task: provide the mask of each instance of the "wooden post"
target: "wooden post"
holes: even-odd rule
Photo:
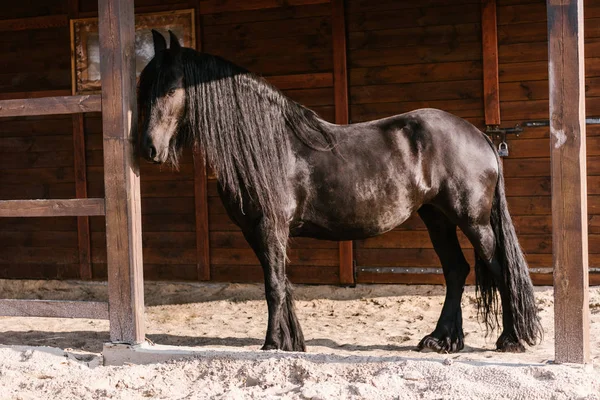
[[[76,114],[72,116],[73,130],[74,156],[74,166],[76,190],[76,198],[81,199],[87,198],[87,184],[86,161],[85,145],[84,122],[83,114]],[[91,255],[90,231],[89,220],[89,216],[77,216],[78,236],[78,242],[80,270],[79,278],[84,280],[88,280],[92,279]]]
[[[80,199],[87,198],[87,171],[85,145],[85,141],[84,118],[83,114],[74,114],[72,117],[72,127],[74,150],[74,171],[76,187],[76,198]],[[77,219],[77,227],[79,258],[79,278],[83,280],[89,280],[93,278],[91,259],[91,244],[90,235],[89,216],[79,216]],[[68,3],[69,18],[73,19],[79,17],[79,0],[69,0]],[[76,91],[75,82],[75,77],[73,74],[72,93],[74,96]],[[74,52],[74,44],[72,40],[71,45],[71,51]],[[74,63],[74,57],[71,62]]]
[[[204,163],[202,161],[202,155],[196,148],[193,152],[194,174],[195,213],[196,231],[197,270],[198,281],[206,281],[210,280],[210,255],[208,206],[207,174]]]
[[[499,90],[497,28],[496,7],[496,0],[482,0],[482,17],[481,21],[482,29],[483,67],[484,103],[486,125],[500,125],[500,109]]]
[[[590,358],[588,283],[588,236],[587,213],[585,114],[583,0],[547,0],[549,47],[550,121],[552,188],[554,289],[555,297],[555,358],[557,362],[586,363]]]
[[[111,341],[132,344],[144,341],[144,320],[143,275],[139,167],[131,138],[137,124],[134,40],[134,7],[133,0],[99,0],[99,27],[102,88],[102,117],[103,121],[107,251],[110,327]]]
[[[198,281],[206,281],[210,280],[210,253],[208,203],[207,173],[205,165],[202,161],[202,155],[199,149],[194,149],[193,153],[194,173],[195,216],[196,230],[197,273]],[[195,33],[195,46],[196,50],[201,51],[202,47],[200,23],[200,0],[190,0],[190,6],[195,9],[194,27]]]
[[[333,51],[333,66],[335,109],[335,122],[338,124],[349,124],[348,90],[347,65],[346,56],[346,36],[345,17],[344,0],[332,0],[332,29]],[[353,246],[353,241],[343,241],[339,243],[339,254],[340,264],[339,268],[340,282],[343,285],[354,285]]]

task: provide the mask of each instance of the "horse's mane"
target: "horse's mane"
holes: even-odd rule
[[[290,169],[293,158],[289,131],[293,133],[303,144],[315,150],[329,151],[335,146],[335,138],[323,121],[312,111],[291,100],[263,79],[232,63],[218,57],[183,48],[181,56],[186,92],[186,128],[178,142],[199,146],[206,162],[214,169],[221,185],[238,200],[243,211],[244,192],[248,193],[250,201],[255,203],[266,217],[276,224],[275,230],[283,234],[287,227],[284,212],[289,203],[290,190],[286,173]]]

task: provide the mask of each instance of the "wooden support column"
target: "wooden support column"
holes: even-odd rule
[[[76,114],[72,116],[73,130],[74,158],[74,166],[76,190],[76,198],[81,199],[87,198],[87,184],[86,161],[85,144],[84,123],[83,114]],[[90,231],[89,220],[89,216],[78,216],[77,220],[79,259],[79,279],[88,280],[92,279],[91,254]]]
[[[346,36],[345,17],[344,0],[332,0],[332,29],[333,51],[333,66],[335,109],[335,122],[338,124],[349,124],[348,84],[346,53],[347,49],[346,44]],[[339,252],[340,264],[339,268],[340,282],[343,285],[354,285],[353,241],[344,241],[339,243]]]
[[[74,170],[76,189],[76,198],[81,199],[87,198],[87,170],[85,144],[84,118],[83,114],[74,114],[72,117],[72,127],[74,150]],[[91,249],[89,216],[79,216],[77,219],[77,227],[79,258],[79,278],[83,280],[88,280],[92,279]],[[79,15],[79,0],[69,0],[68,4],[69,18],[77,18]],[[75,80],[72,83],[72,94],[75,95]],[[71,51],[74,52],[74,43],[71,43]]]
[[[197,270],[197,276],[199,281],[206,281],[210,280],[210,253],[209,230],[208,201],[207,173],[201,152],[197,148],[193,150],[194,173],[195,214],[196,232]],[[202,47],[201,37],[200,16],[200,0],[190,0],[190,6],[195,9],[195,46],[196,50],[201,51]]]
[[[501,121],[500,116],[500,112],[498,64],[497,20],[496,15],[496,0],[482,0],[482,14],[481,18],[482,34],[483,64],[484,107],[486,125],[500,125]]]
[[[585,97],[583,0],[547,0],[549,47],[550,129],[552,188],[552,213],[555,310],[555,361],[560,362],[584,363],[589,362],[590,356],[588,282],[588,236],[587,213]]]
[[[99,0],[99,28],[102,89],[102,108],[106,214],[107,255],[110,323],[110,337],[112,342],[128,343],[132,344],[144,342],[144,312],[142,244],[139,167],[131,138],[137,128],[136,91],[134,40],[134,7],[133,0]]]

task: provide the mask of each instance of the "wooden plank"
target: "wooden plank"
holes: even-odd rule
[[[132,147],[131,135],[137,128],[136,90],[134,44],[134,11],[133,0],[100,0],[98,4],[102,86],[102,110],[104,153],[108,279],[110,314],[110,336],[112,342],[141,343],[145,340],[143,276],[139,166]]]
[[[44,29],[51,28],[64,27],[68,26],[68,16],[63,14],[60,15],[53,15],[34,17],[2,20],[0,20],[0,33],[5,31],[10,32],[25,30]]]
[[[37,115],[70,114],[88,112],[96,112],[101,111],[101,99],[99,95],[79,95],[75,96],[60,96],[39,98],[4,100],[0,100],[0,117],[28,116]]]
[[[452,43],[458,41],[463,42],[479,42],[481,39],[481,27],[477,24],[471,23],[469,24],[457,24],[453,25],[406,27],[368,31],[360,31],[350,32],[348,38],[348,48],[351,50],[363,48],[375,49],[388,47],[409,46],[417,46],[444,43]]]
[[[471,79],[480,79],[482,75],[482,64],[478,61],[454,62],[389,66],[382,67],[354,68],[349,70],[350,86],[375,85],[398,83],[433,82],[449,81]]]
[[[86,216],[93,215],[97,216],[105,214],[105,208],[104,199],[93,198],[89,199],[46,200],[0,200],[0,217],[46,217],[69,216]]]
[[[52,97],[70,96],[72,90],[64,90],[48,90],[36,91],[14,92],[6,92],[0,93],[0,100],[35,98]]]
[[[264,282],[262,268],[258,265],[222,265],[212,267],[211,275],[213,282],[239,282],[243,283],[254,282]],[[287,269],[287,275],[291,282],[297,284],[339,284],[338,268],[333,266],[331,267],[320,267],[314,268],[302,266],[289,266]]]
[[[207,14],[233,12],[263,9],[282,7],[283,3],[279,0],[247,0],[242,2],[235,0],[201,0],[199,3],[199,9],[201,14]],[[330,0],[285,0],[285,5],[295,6],[300,5],[309,5],[314,4],[329,3]]]
[[[202,154],[198,151],[194,151],[194,165],[195,177],[194,181],[196,236],[197,270],[197,278],[201,281],[206,281],[210,280],[210,254],[209,231],[208,203],[207,186],[207,176],[204,163],[202,160]]]
[[[480,79],[462,80],[455,81],[433,82],[402,83],[396,84],[376,85],[354,86],[351,95],[351,105],[411,101],[457,100],[468,99],[480,99],[482,96],[482,87]]]
[[[286,20],[295,26],[297,19],[302,19],[319,16],[331,16],[331,8],[329,2],[320,4],[297,6],[293,6],[289,5],[285,7],[273,8],[266,8],[253,10],[212,14],[203,14],[201,17],[201,25],[203,29],[215,25],[227,25],[234,24],[238,25],[261,21]]]
[[[349,117],[348,82],[346,51],[347,53],[346,34],[346,25],[344,4],[344,0],[332,0],[332,18],[333,62],[334,91],[335,111],[335,123],[340,124],[349,124]],[[339,272],[340,284],[345,285],[354,285],[354,268],[353,245],[352,241],[343,241],[339,243]]]
[[[485,121],[486,125],[500,125],[501,121],[500,116],[499,82],[498,65],[498,45],[496,15],[496,0],[482,0],[482,7],[481,11],[482,27],[483,63],[483,79],[484,95],[483,95],[485,114]]]
[[[75,176],[76,198],[83,199],[87,198],[87,186],[85,140],[83,114],[77,114],[73,116],[73,134],[74,156],[74,170]],[[90,250],[90,241],[89,216],[80,216],[77,218],[78,228],[78,240],[80,267],[80,279],[87,280],[92,279],[91,259]]]
[[[555,358],[558,363],[566,362],[585,363],[590,361],[588,262],[588,239],[587,218],[585,92],[583,13],[583,0],[547,0],[549,43],[550,115],[552,186],[552,216],[555,315]]]
[[[450,62],[465,61],[480,61],[482,58],[481,45],[478,43],[450,43],[435,44],[424,46],[417,46],[409,47],[409,52],[405,49],[401,50],[398,47],[377,49],[376,51],[369,49],[363,49],[355,50],[349,53],[349,65],[351,68],[368,67],[381,67],[391,65],[409,65],[409,64]]]
[[[78,279],[79,273],[79,266],[77,263],[69,264],[53,264],[49,263],[47,258],[40,263],[20,262],[14,263],[0,264],[0,278],[5,279],[58,279],[73,280]]]
[[[324,72],[322,73],[302,74],[273,76],[265,77],[269,82],[280,90],[299,89],[324,88],[333,87],[333,77],[332,73]]]
[[[0,299],[0,316],[35,317],[68,318],[103,319],[108,319],[108,303],[104,302],[81,301],[35,300]]]
[[[193,160],[194,184],[195,233],[196,257],[196,279],[200,281],[207,281],[211,279],[210,272],[210,238],[208,208],[208,182],[206,166],[199,148],[195,147],[192,152]],[[195,7],[195,19],[197,26],[196,31],[196,49],[202,52],[203,34],[207,33],[200,29],[200,10],[201,8],[199,0],[190,0],[190,6]]]

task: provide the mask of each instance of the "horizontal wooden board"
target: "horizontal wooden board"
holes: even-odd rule
[[[406,27],[415,26],[429,26],[450,25],[474,23],[479,24],[481,16],[479,4],[449,5],[445,4],[437,7],[377,10],[375,7],[371,10],[348,15],[347,20],[348,32],[359,31],[364,31],[388,29],[394,29],[398,27],[400,20],[402,26]]]
[[[339,267],[299,267],[289,266],[286,270],[288,276],[292,283],[299,284],[339,284]],[[211,266],[211,280],[218,282],[263,282],[263,276],[261,267],[257,265],[231,265],[227,266]]]
[[[284,94],[293,100],[309,108],[317,106],[334,106],[334,97],[333,88],[316,88],[314,89],[299,89],[285,90]]]
[[[25,71],[20,71],[4,73],[0,72],[0,90],[7,92],[39,91],[41,87],[46,90],[69,90],[71,83],[71,76],[68,69],[61,68],[49,69],[39,68],[31,72]]]
[[[300,60],[306,57],[313,56],[327,55],[331,47],[331,41],[330,37],[321,35],[312,34],[298,37],[280,37],[272,39],[265,39],[255,40],[251,38],[247,41],[237,39],[233,39],[229,42],[219,41],[214,44],[207,43],[204,50],[209,53],[218,55],[248,68],[255,72],[266,74],[264,68],[254,67],[250,68],[251,65],[262,65],[259,59],[283,56],[287,56],[291,58]],[[291,53],[288,50],[293,47],[295,52]]]
[[[267,8],[252,10],[220,13],[206,14],[201,15],[201,26],[206,27],[214,25],[223,25],[240,24],[252,22],[280,20],[300,20],[307,18],[321,16],[331,16],[331,5],[327,3],[318,4],[300,5],[299,6],[289,5],[285,7],[273,8]]]
[[[4,153],[25,152],[37,152],[60,151],[72,151],[73,146],[71,133],[67,134],[42,136],[30,136],[14,137],[0,138],[0,154]]]
[[[281,90],[298,89],[307,89],[318,88],[333,87],[333,77],[332,73],[326,73],[302,74],[290,75],[270,76],[266,78],[270,83]]]
[[[414,8],[418,9],[423,8],[435,8],[449,5],[447,0],[424,0],[417,2],[413,2],[393,0],[378,0],[376,3],[371,0],[352,0],[347,2],[346,9],[349,14],[377,10],[377,11],[400,10],[410,9]],[[473,6],[479,5],[481,1],[475,0],[455,0],[451,3],[460,6],[471,4]]]
[[[301,42],[300,38],[306,35],[317,36],[326,39],[331,37],[331,18],[329,15],[303,18],[292,23],[287,19],[248,21],[241,23],[231,24],[207,25],[203,27],[203,43],[211,47],[217,44],[222,44],[230,48],[243,49],[265,47],[269,47],[269,42],[264,39],[271,39],[282,40],[295,38],[297,43]],[[330,42],[327,46],[331,46]]]
[[[24,232],[57,231],[66,232],[67,231],[77,231],[77,217],[38,217],[36,218],[0,218],[0,231],[9,232],[15,231]]]
[[[4,246],[13,247],[39,247],[43,246],[56,247],[77,248],[77,235],[76,231],[69,232],[61,231],[56,231],[46,230],[49,228],[45,226],[43,231],[28,231],[0,231],[0,241]]]
[[[28,183],[24,183],[22,184],[2,184],[0,192],[0,200],[21,200],[30,199],[34,200],[45,199],[71,199],[76,197],[75,192],[75,186],[71,183],[42,184]],[[100,196],[92,196],[95,197],[102,197]]]
[[[466,99],[444,100],[431,100],[413,101],[384,103],[362,104],[352,104],[350,107],[350,115],[352,122],[359,122],[377,119],[387,117],[422,108],[438,108],[452,113],[463,118],[483,118],[483,107],[479,98],[468,98]]]
[[[60,264],[48,262],[36,263],[23,261],[18,263],[0,263],[0,278],[5,279],[76,279],[80,278],[79,273],[79,262],[72,264]]]
[[[481,39],[481,27],[479,23],[462,24],[431,26],[405,27],[404,24],[388,29],[348,32],[348,49],[351,50],[367,48],[374,49],[393,47],[415,45],[428,45],[444,43],[471,42],[479,42]]]
[[[339,266],[339,252],[335,249],[289,249],[288,254],[290,265],[321,266]],[[248,265],[259,264],[255,254],[251,249],[233,249],[211,248],[210,259],[212,265]]]
[[[404,65],[424,63],[435,63],[465,61],[479,61],[482,59],[481,48],[481,43],[472,43],[443,44],[424,46],[415,46],[400,48],[384,48],[375,50],[367,49],[360,49],[348,52],[348,62],[349,68],[374,67],[380,67],[392,65]]]
[[[46,217],[69,216],[79,216],[104,215],[105,211],[104,199],[93,199],[88,198],[84,199],[54,200],[24,200],[0,201],[0,217]]]
[[[17,170],[22,169],[37,168],[42,169],[56,167],[61,168],[73,166],[73,151],[66,151],[49,152],[3,153],[0,159],[0,169],[4,172],[13,169]]]
[[[108,302],[76,301],[48,300],[30,300],[0,299],[0,316],[44,317],[61,318],[109,319]]]
[[[482,80],[461,80],[463,81],[410,83],[400,84],[373,85],[353,87],[350,96],[350,100],[351,104],[366,104],[409,101],[476,99],[482,98]]]
[[[145,261],[143,268],[144,281],[197,281],[197,264],[150,264]],[[100,280],[106,280],[107,276],[107,265],[103,263],[94,263],[92,266],[93,279]]]
[[[233,12],[252,10],[259,10],[271,8],[278,8],[282,6],[281,2],[277,0],[248,0],[241,2],[234,0],[199,0],[199,10],[201,14],[207,14]],[[329,3],[329,0],[287,0],[285,3],[293,6]]]
[[[0,32],[11,32],[29,30],[35,30],[69,26],[68,25],[68,17],[66,14],[58,15],[51,15],[35,17],[10,19],[0,20]]]
[[[99,95],[85,95],[81,96],[64,96],[41,98],[24,99],[4,100],[0,100],[0,117],[22,116],[33,115],[44,115],[67,114],[91,112],[97,112],[101,110],[101,99]]]
[[[537,2],[527,3],[520,1],[520,3],[526,3],[524,4],[517,4],[505,5],[501,3],[497,5],[497,21],[498,25],[535,23],[542,21],[542,22],[546,21],[546,8],[544,2]]]
[[[458,61],[459,62],[424,63],[404,65],[384,66],[380,66],[364,68],[353,68],[349,69],[349,78],[350,86],[375,85],[399,83],[432,82],[437,82],[463,80],[473,80],[482,79],[482,65],[480,61]]]
[[[241,232],[213,231],[215,232],[210,232],[210,244],[211,248],[222,248],[226,249],[230,248],[251,249]],[[296,238],[291,238],[289,242],[289,247],[293,249],[338,249],[338,243],[334,241],[320,240],[298,237]]]

